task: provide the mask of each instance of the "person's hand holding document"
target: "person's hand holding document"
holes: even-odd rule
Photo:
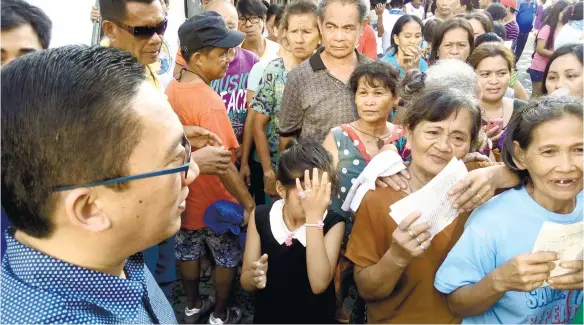
[[[451,188],[467,176],[468,171],[463,161],[453,158],[445,168],[421,189],[409,195],[403,199],[390,206],[390,215],[398,225],[409,215],[415,211],[421,212],[421,216],[413,224],[413,226],[426,222],[430,225],[429,232],[432,238],[450,224],[459,214],[458,209],[453,208],[452,204],[456,198],[447,194]]]
[[[583,247],[584,223],[580,222],[569,224],[561,224],[549,222],[544,222],[541,229],[533,249],[531,253],[542,252],[554,252],[558,254],[559,259],[554,261],[555,267],[551,272],[547,282],[544,286],[549,284],[551,288],[561,290],[578,289],[582,289],[583,275],[582,277],[583,261]]]

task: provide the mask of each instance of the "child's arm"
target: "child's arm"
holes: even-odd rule
[[[331,185],[327,172],[323,172],[319,181],[319,170],[314,167],[311,180],[309,170],[305,170],[304,179],[304,185],[301,185],[300,180],[296,178],[296,188],[300,198],[300,202],[306,218],[306,253],[307,271],[310,284],[313,293],[318,294],[323,293],[329,286],[332,280],[339,256],[340,248],[344,232],[344,223],[340,222],[335,225],[324,236],[324,228],[323,217],[328,208],[331,195]]]
[[[307,227],[307,245],[306,249],[307,263],[307,268],[308,276],[313,294],[321,294],[328,288],[333,278],[335,269],[337,264],[345,228],[344,222],[339,222],[328,231],[326,235],[323,235],[323,230],[316,227]],[[322,218],[322,214],[311,219],[318,220],[315,218]],[[307,221],[309,220],[307,215]]]
[[[261,241],[255,223],[255,209],[249,220],[243,263],[242,272],[240,282],[242,287],[245,291],[252,292],[256,290],[265,288],[267,281],[266,274],[267,276],[267,253],[260,257],[261,251]]]

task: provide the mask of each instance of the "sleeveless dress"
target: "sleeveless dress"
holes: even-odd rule
[[[298,240],[294,239],[291,246],[278,243],[271,232],[270,215],[273,204],[256,207],[255,215],[256,227],[261,240],[261,254],[268,254],[268,261],[267,284],[264,289],[255,291],[255,300],[254,323],[259,324],[265,324],[269,323],[276,324],[290,323],[305,324],[329,324],[334,323],[335,309],[335,293],[332,279],[329,286],[324,293],[316,295],[312,293],[307,273],[306,248]],[[343,222],[343,218],[330,210],[325,218],[323,230],[325,234],[339,222]]]
[[[368,153],[364,144],[351,126],[346,124],[331,129],[333,137],[338,150],[337,176],[339,181],[339,186],[337,195],[333,196],[330,208],[337,213],[345,218],[345,236],[343,242],[343,248],[345,246],[352,228],[353,221],[351,212],[342,210],[341,208],[352,185],[373,157]],[[406,137],[402,136],[402,132],[400,130],[385,140],[386,144],[393,143],[397,148],[400,155],[404,161],[410,160],[410,150],[406,148]]]

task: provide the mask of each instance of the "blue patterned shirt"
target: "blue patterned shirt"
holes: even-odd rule
[[[7,249],[2,264],[0,291],[0,323],[62,323],[109,324],[118,323],[129,324],[164,323],[177,323],[174,313],[168,301],[145,265],[142,253],[134,255],[127,259],[124,269],[127,279],[79,267],[54,258],[24,245],[14,239],[14,229],[8,229],[6,233]]]

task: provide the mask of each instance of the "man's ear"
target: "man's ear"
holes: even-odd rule
[[[116,39],[118,26],[116,25],[112,22],[107,20],[103,20],[102,23],[102,29],[104,33],[105,36],[111,41]]]
[[[194,63],[195,65],[200,67],[203,66],[204,63],[203,56],[200,52],[196,52],[192,54],[191,55],[191,59],[188,61]]]
[[[517,141],[514,141],[513,144],[513,157],[512,157],[515,164],[520,170],[526,170],[527,168],[525,162],[526,164],[526,155],[524,150],[522,149]]]
[[[111,228],[112,222],[102,209],[101,202],[93,196],[94,192],[89,188],[79,188],[71,191],[67,194],[64,203],[68,221],[74,226],[86,231],[95,232],[100,232]]]

